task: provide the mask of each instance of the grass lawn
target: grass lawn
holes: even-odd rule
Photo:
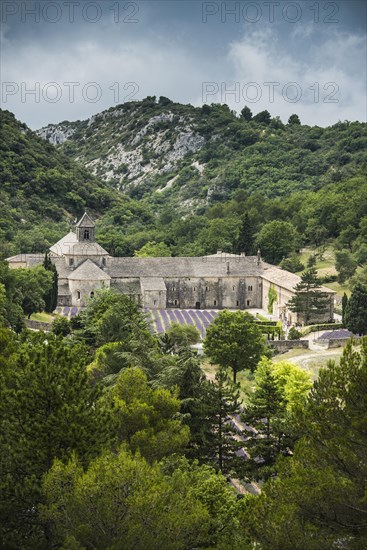
[[[30,319],[36,321],[44,322],[48,323],[52,323],[54,319],[54,315],[49,314],[45,312],[38,312],[40,313],[35,313],[31,315]]]
[[[332,360],[338,363],[344,348],[337,348],[329,350],[318,350],[296,349],[290,351],[283,354],[276,355],[273,359],[274,362],[287,361],[294,363],[311,374],[312,380],[316,380],[318,377],[320,369],[327,366],[328,361]]]
[[[319,276],[333,275],[337,274],[335,267],[335,256],[334,251],[332,247],[328,247],[323,254],[323,257],[321,261],[318,259],[315,266],[317,270]],[[351,293],[348,282],[343,284],[336,282],[332,282],[328,283],[325,283],[325,286],[335,291],[338,296],[342,297],[345,292],[349,297]],[[308,258],[316,253],[318,253],[318,249],[305,248],[301,250],[300,259],[305,266],[307,269],[307,262]],[[357,274],[361,269],[362,268],[357,268]],[[298,275],[302,275],[302,271],[297,273]]]

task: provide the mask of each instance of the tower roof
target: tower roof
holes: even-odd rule
[[[93,228],[95,227],[95,224],[89,215],[85,212],[80,220],[77,222],[76,227],[80,227]]]

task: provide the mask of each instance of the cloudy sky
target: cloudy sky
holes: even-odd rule
[[[333,2],[303,1],[218,1],[178,0],[172,1],[56,0],[48,2],[1,0],[1,55],[2,107],[15,113],[16,117],[35,129],[47,124],[68,120],[84,119],[111,106],[133,99],[141,99],[149,95],[164,96],[176,101],[196,105],[215,102],[226,103],[238,112],[247,104],[254,113],[266,109],[286,122],[291,113],[298,113],[303,123],[325,126],[341,120],[366,120],[366,2],[347,0]]]

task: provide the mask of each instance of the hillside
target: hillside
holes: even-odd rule
[[[201,108],[174,103],[166,98],[149,97],[140,102],[130,102],[107,110],[85,121],[67,122],[42,128],[38,134],[60,148],[66,154],[89,168],[99,177],[137,198],[150,197],[158,204],[163,201],[179,207],[184,213],[232,198],[240,190],[250,194],[260,192],[264,197],[273,198],[304,190],[316,190],[327,184],[340,181],[356,174],[366,163],[367,138],[365,124],[357,122],[340,122],[329,128],[311,127],[295,123],[284,125],[278,117],[272,118],[264,112],[248,120],[232,111],[225,105],[205,105]]]
[[[39,251],[63,234],[75,217],[87,208],[96,213],[111,203],[112,195],[106,184],[98,180],[87,170],[40,138],[24,124],[16,120],[13,114],[8,111],[0,111],[0,240],[3,254],[21,250],[25,252]]]

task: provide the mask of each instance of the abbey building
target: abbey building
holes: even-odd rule
[[[264,262],[259,255],[251,256],[229,254],[219,251],[215,254],[202,257],[165,257],[161,258],[113,257],[95,241],[95,224],[86,212],[76,225],[76,231],[69,233],[49,249],[51,258],[57,269],[59,277],[58,306],[84,307],[97,289],[110,288],[130,296],[143,307],[151,309],[181,308],[186,309],[262,309],[285,321],[297,322],[296,314],[287,310],[286,304],[294,294],[294,287],[300,281],[300,277]],[[31,267],[43,262],[43,254],[20,254],[7,260],[11,267]],[[333,317],[334,291],[322,286],[323,291],[328,293],[330,300],[330,309],[318,321],[330,321]]]

